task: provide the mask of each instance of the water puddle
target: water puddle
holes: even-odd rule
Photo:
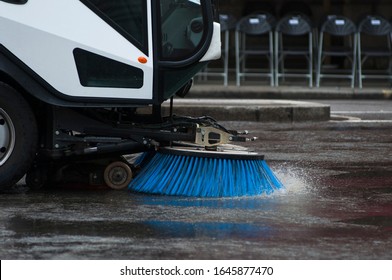
[[[74,221],[70,222],[45,220],[46,219],[31,219],[16,216],[8,220],[8,229],[13,231],[16,235],[21,237],[26,236],[35,237],[63,235],[76,235],[87,236],[116,237],[149,238],[195,238],[206,237],[213,238],[254,239],[262,237],[265,238],[271,235],[273,229],[266,225],[242,223],[208,222],[194,222],[157,221],[153,220],[138,222],[114,221]]]
[[[388,231],[392,231],[392,216],[367,216],[369,217],[364,217],[353,219],[352,219],[341,221],[343,223],[359,225],[374,226],[375,226]]]

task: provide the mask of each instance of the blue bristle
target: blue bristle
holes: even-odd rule
[[[183,155],[177,155],[157,153],[129,185],[129,189],[136,192],[155,194],[168,195],[200,197],[221,197],[252,196],[264,194],[270,194],[276,190],[282,188],[282,184],[264,160],[260,159],[235,159],[207,158]]]
[[[143,165],[143,163],[146,158],[148,154],[149,153],[145,152],[143,153],[139,156],[137,157],[133,163],[133,165],[138,167]]]

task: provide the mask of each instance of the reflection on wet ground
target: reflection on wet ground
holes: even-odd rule
[[[214,259],[390,259],[392,255],[392,182],[392,127],[387,124],[349,124],[331,123],[309,124],[279,124],[229,123],[235,127],[247,127],[263,140],[252,144],[254,149],[265,152],[267,161],[285,185],[285,189],[268,196],[233,198],[196,198],[155,196],[96,189],[54,189],[36,192],[25,192],[21,185],[19,193],[0,195],[0,239],[1,243],[0,254],[1,259]]]

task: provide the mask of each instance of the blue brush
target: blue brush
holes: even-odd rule
[[[131,183],[128,188],[132,191],[153,194],[200,197],[223,197],[252,196],[264,194],[270,194],[276,190],[282,188],[282,184],[269,167],[261,155],[255,153],[241,152],[234,152],[230,153],[203,151],[184,149],[165,148],[157,152],[151,160],[141,171]]]

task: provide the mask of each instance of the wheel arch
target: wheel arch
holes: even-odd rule
[[[40,130],[41,126],[39,121],[41,117],[41,116],[37,113],[42,112],[42,108],[44,104],[45,103],[31,93],[28,89],[21,84],[19,79],[16,79],[15,76],[10,76],[9,73],[4,72],[0,67],[0,83],[3,83],[9,86],[19,93],[28,104],[30,107],[37,121],[37,125]]]
[[[52,96],[52,94],[35,79],[33,77],[33,73],[27,73],[23,68],[23,63],[11,54],[7,49],[0,45],[0,81],[5,83],[12,87],[23,95],[24,98],[29,102],[32,107],[39,101],[55,105],[58,103]]]

